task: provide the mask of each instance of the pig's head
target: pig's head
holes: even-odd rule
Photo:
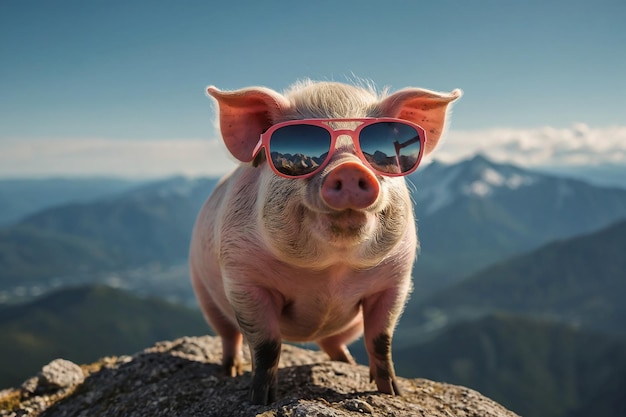
[[[333,82],[303,82],[293,87],[283,95],[267,88],[257,87],[225,92],[213,87],[208,87],[208,94],[216,99],[219,107],[220,129],[225,143],[231,154],[248,167],[245,182],[255,177],[256,189],[244,198],[255,199],[256,218],[262,239],[279,259],[299,266],[320,269],[341,262],[357,268],[369,268],[379,263],[403,239],[415,239],[415,235],[407,237],[407,231],[413,231],[413,217],[410,197],[403,177],[393,177],[376,174],[361,161],[350,138],[340,136],[330,160],[321,171],[305,179],[284,178],[275,174],[270,168],[263,152],[252,155],[261,134],[274,124],[289,120],[320,118],[344,118],[391,117],[410,121],[422,127],[426,133],[425,154],[432,152],[443,134],[449,104],[461,96],[461,90],[455,90],[450,93],[441,93],[415,88],[407,88],[392,94],[379,96],[374,90]]]

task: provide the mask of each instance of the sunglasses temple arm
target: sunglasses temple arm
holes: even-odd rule
[[[254,158],[260,151],[263,146],[263,138],[262,135],[259,139],[259,140],[252,153],[252,158]]]

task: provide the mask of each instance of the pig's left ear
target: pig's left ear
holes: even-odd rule
[[[289,107],[289,102],[284,96],[270,89],[261,87],[254,87],[233,91],[221,91],[210,85],[206,92],[217,100],[219,107],[220,130],[227,148],[237,159],[243,162],[249,162],[253,160],[252,153],[262,133],[270,127],[278,117],[282,113]]]
[[[425,154],[430,153],[436,146],[443,133],[446,123],[446,116],[451,103],[462,96],[462,90],[456,89],[449,93],[442,93],[416,88],[408,88],[399,91],[383,99],[379,104],[379,108],[382,114],[387,117],[393,117],[410,121],[419,125],[426,131],[427,139],[425,149]]]

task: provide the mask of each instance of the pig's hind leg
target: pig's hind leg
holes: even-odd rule
[[[331,360],[344,362],[352,364],[356,364],[347,346],[349,344],[361,336],[363,332],[363,323],[361,315],[348,327],[348,328],[337,334],[321,339],[317,340],[317,343],[324,352],[329,356]]]
[[[242,353],[243,337],[237,325],[232,323],[221,311],[216,305],[207,289],[192,271],[192,282],[196,296],[202,311],[205,318],[216,333],[221,337],[222,349],[222,368],[225,375],[234,377],[243,373],[243,362]]]

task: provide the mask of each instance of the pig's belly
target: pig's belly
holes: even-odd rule
[[[355,326],[362,326],[363,321],[361,308],[359,302],[351,303],[347,302],[324,302],[318,299],[317,302],[302,302],[294,301],[286,305],[280,316],[280,328],[283,339],[296,342],[314,341],[338,334]]]

